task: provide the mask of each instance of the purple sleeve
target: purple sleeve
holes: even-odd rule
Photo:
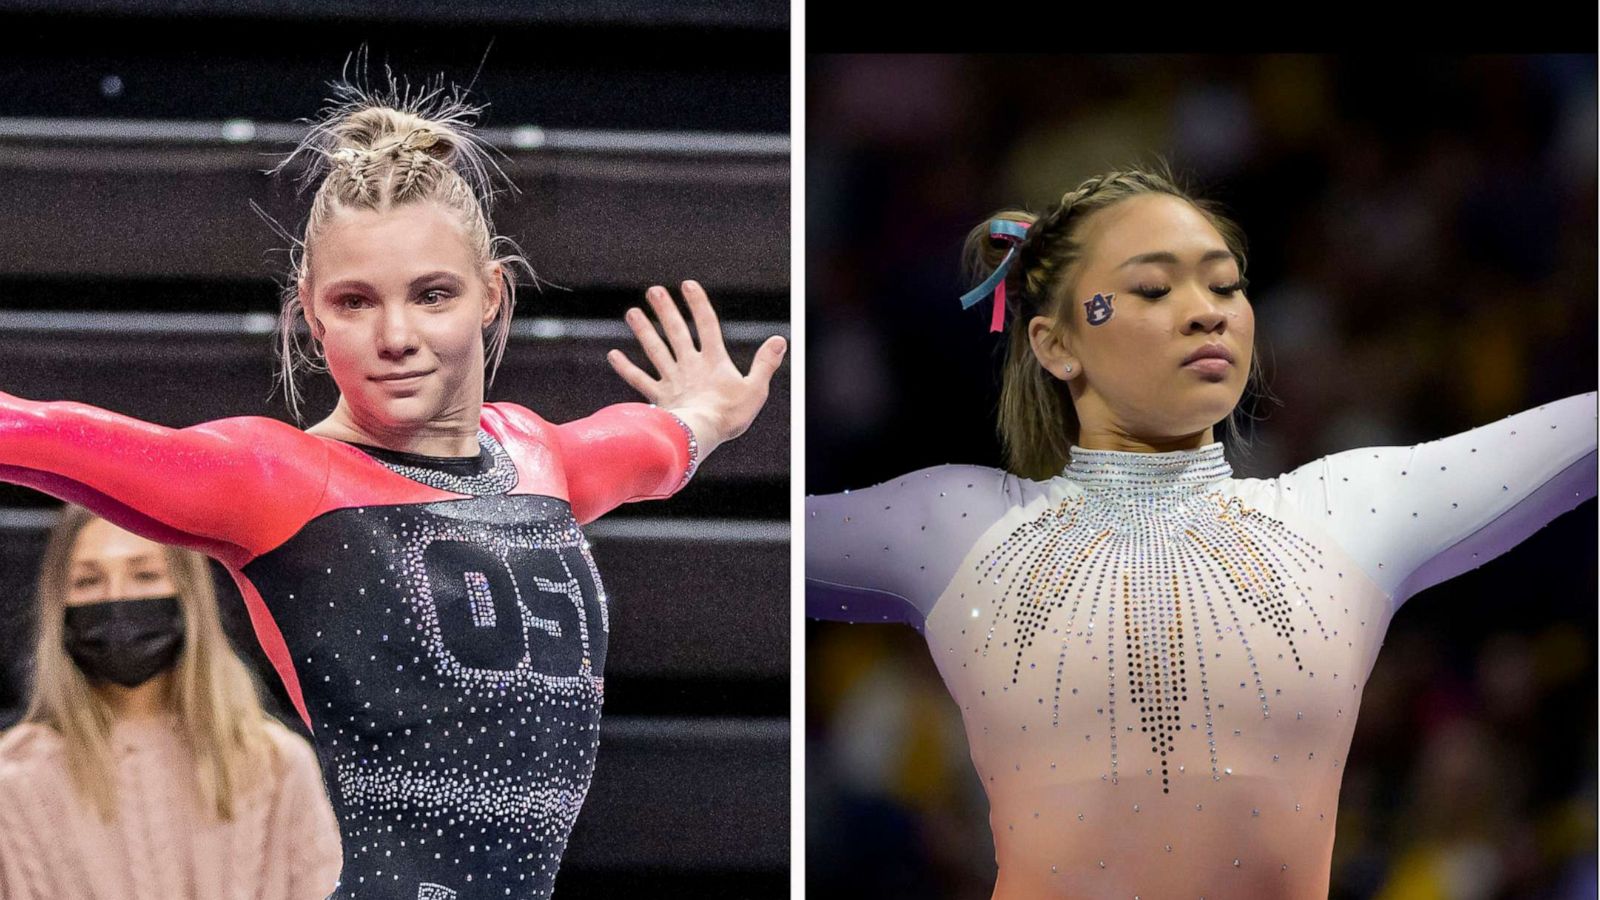
[[[1407,447],[1380,447],[1346,451],[1317,460],[1284,476],[1300,503],[1389,596],[1395,609],[1418,592],[1480,566],[1517,545],[1559,515],[1596,496],[1596,392],[1591,392],[1555,401],[1452,436]]]
[[[804,525],[807,613],[812,618],[862,622],[903,622],[919,628],[975,541],[1019,499],[1024,482],[1000,470],[978,466],[946,465],[915,471],[867,489],[807,497]]]

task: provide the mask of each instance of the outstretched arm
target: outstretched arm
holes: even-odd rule
[[[1301,503],[1389,596],[1395,609],[1419,591],[1477,567],[1507,551],[1559,515],[1596,496],[1596,392],[1591,392],[1559,400],[1447,438],[1407,447],[1366,448],[1334,454],[1297,469],[1283,478]]]
[[[696,440],[686,423],[672,412],[643,403],[620,403],[605,407],[590,416],[554,427],[566,476],[567,498],[578,523],[585,525],[624,502],[668,497],[687,484],[698,464]]]
[[[636,308],[628,310],[625,318],[660,378],[653,378],[634,364],[619,350],[611,350],[607,357],[616,372],[649,401],[676,414],[692,430],[702,459],[719,445],[744,433],[767,399],[771,379],[786,352],[786,343],[780,335],[768,338],[757,351],[748,375],[741,375],[726,351],[716,314],[704,290],[694,280],[682,283],[682,293],[693,317],[700,341],[698,349],[675,302],[665,288],[653,285],[646,295],[668,339],[665,343],[642,311]]]
[[[804,530],[807,615],[812,618],[858,622],[903,622],[919,628],[975,542],[1019,497],[1021,481],[998,470],[967,465],[945,465],[915,471],[867,489],[807,497]]]
[[[326,450],[319,441],[286,424],[263,418],[228,419],[181,429],[167,428],[73,402],[31,402],[0,392],[0,480],[21,484],[84,506],[124,528],[159,541],[195,548],[226,561],[241,562],[282,542],[304,521],[299,517],[317,502],[327,475]]]
[[[757,352],[748,375],[741,375],[726,352],[717,318],[704,291],[692,280],[682,287],[699,332],[700,346],[696,348],[688,327],[669,294],[658,285],[646,292],[671,345],[663,341],[640,309],[629,309],[627,321],[660,376],[654,379],[614,349],[607,356],[617,373],[651,402],[615,404],[587,418],[556,426],[567,476],[568,498],[578,523],[588,523],[623,502],[667,497],[686,484],[703,458],[722,443],[743,434],[767,399],[771,377],[782,359],[786,344],[780,336],[769,338]]]

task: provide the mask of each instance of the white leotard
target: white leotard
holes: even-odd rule
[[[1560,514],[1596,495],[1596,393],[1562,399],[1438,441],[1335,453],[1274,479],[1235,479],[1218,442],[1193,450],[1147,454],[1072,448],[1072,464],[1049,481],[1029,481],[992,468],[952,465],[920,470],[867,489],[808,498],[805,534],[808,613],[819,619],[909,623],[923,632],[945,684],[961,708],[973,761],[989,798],[999,872],[995,897],[1175,897],[1326,898],[1339,787],[1362,693],[1391,617],[1407,598],[1504,553]]]

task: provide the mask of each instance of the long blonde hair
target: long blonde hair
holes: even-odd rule
[[[1025,324],[1036,314],[1058,319],[1058,327],[1071,327],[1072,316],[1062,314],[1065,289],[1082,265],[1086,242],[1082,225],[1092,214],[1135,196],[1161,192],[1187,201],[1218,231],[1244,274],[1246,263],[1246,241],[1242,229],[1211,202],[1196,197],[1184,188],[1163,159],[1153,167],[1133,166],[1091,177],[1063,195],[1055,206],[1041,215],[1013,208],[994,213],[970,232],[963,246],[964,265],[975,283],[984,280],[998,267],[1008,250],[991,242],[988,221],[998,218],[1024,223],[1031,226],[1006,277],[1009,332],[997,426],[1011,472],[1038,480],[1056,475],[1069,463],[1070,447],[1078,439],[1079,423],[1066,383],[1049,374],[1034,355]],[[1266,393],[1259,353],[1253,353],[1246,389]],[[1225,419],[1230,445],[1244,446],[1234,414]]]
[[[171,675],[168,703],[176,713],[180,730],[195,758],[195,781],[202,810],[213,810],[219,820],[231,821],[238,807],[236,802],[276,760],[274,746],[265,730],[269,720],[260,703],[256,681],[234,653],[222,629],[211,574],[204,555],[166,545],[162,547],[185,620],[185,642]],[[73,551],[79,534],[95,517],[86,509],[68,504],[51,532],[42,560],[37,591],[38,633],[31,698],[23,721],[50,727],[62,737],[71,779],[107,823],[116,818],[116,773],[109,743],[114,717],[111,707],[66,653],[64,642],[64,624]]]
[[[314,334],[309,345],[303,342],[296,326],[305,309],[300,285],[309,281],[309,254],[316,238],[340,209],[386,210],[401,205],[435,201],[454,216],[479,266],[499,265],[500,306],[486,333],[486,386],[492,384],[510,333],[517,283],[515,270],[525,271],[537,287],[538,278],[511,238],[496,235],[489,211],[496,194],[490,175],[505,176],[472,128],[484,107],[468,104],[459,88],[447,94],[442,83],[416,92],[397,83],[391,73],[386,91],[378,92],[347,79],[333,83],[333,97],[295,149],[270,171],[275,175],[297,159],[305,160],[300,176],[302,186],[317,185],[302,238],[291,235],[290,272],[282,289],[277,345],[278,379],[292,416],[301,418],[296,375],[301,371],[326,372],[326,363]],[[494,255],[502,245],[511,252]]]

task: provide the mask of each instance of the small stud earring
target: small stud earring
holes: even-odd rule
[[[1067,364],[1064,370],[1064,374],[1070,374],[1072,370],[1071,364]]]

